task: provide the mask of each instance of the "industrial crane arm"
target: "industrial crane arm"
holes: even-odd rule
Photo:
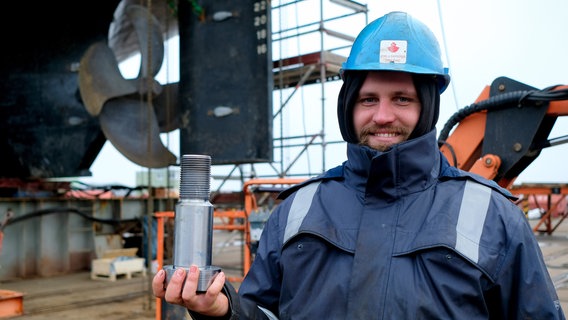
[[[519,174],[539,156],[542,149],[568,142],[568,136],[549,139],[549,135],[558,117],[568,115],[568,86],[562,85],[539,90],[505,77],[499,77],[482,91],[475,103],[460,110],[451,117],[442,129],[438,140],[441,151],[452,165],[495,181],[503,187],[510,187]]]

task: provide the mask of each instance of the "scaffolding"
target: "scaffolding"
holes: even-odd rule
[[[307,177],[324,172],[329,166],[327,155],[331,152],[344,154],[344,151],[328,151],[329,146],[335,146],[344,149],[344,144],[336,125],[336,91],[329,95],[334,97],[328,104],[326,98],[326,86],[334,82],[339,83],[341,64],[345,61],[356,35],[368,22],[368,5],[349,0],[296,0],[294,1],[272,1],[271,15],[274,95],[273,100],[273,147],[274,161],[270,163],[259,163],[247,165],[214,166],[212,176],[220,182],[217,191],[221,191],[227,181],[238,181],[237,189],[249,179],[262,178]],[[319,98],[320,102],[311,103],[309,108],[304,105],[306,100]],[[334,124],[332,131],[326,127],[329,123]],[[314,162],[310,158],[320,160]],[[319,103],[319,108],[314,108]]]

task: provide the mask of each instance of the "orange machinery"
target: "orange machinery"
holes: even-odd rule
[[[509,188],[521,172],[536,159],[544,148],[568,142],[567,137],[549,140],[549,135],[558,117],[568,115],[568,86],[557,86],[538,90],[505,77],[500,77],[484,89],[475,103],[457,112],[446,124],[440,133],[439,140],[440,149],[452,165],[464,170],[479,174],[484,177],[496,181],[501,187]],[[450,130],[458,124],[451,134]]]
[[[568,188],[564,185],[545,185],[513,186],[515,179],[539,156],[542,149],[568,142],[568,136],[550,139],[549,135],[558,117],[568,115],[568,86],[562,85],[539,90],[505,77],[500,77],[484,89],[474,104],[462,109],[452,116],[440,133],[439,142],[440,149],[452,165],[464,170],[478,174],[488,179],[493,180],[503,187],[510,189],[515,195],[519,195],[526,199],[538,195],[543,195],[549,199],[554,195],[558,195],[560,200],[568,196]],[[537,232],[552,233],[558,224],[564,220],[567,209],[554,228],[551,223],[552,215],[549,205],[547,211],[533,230]],[[456,124],[455,130],[451,131]]]

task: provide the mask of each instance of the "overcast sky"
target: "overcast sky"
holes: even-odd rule
[[[568,84],[568,43],[566,39],[568,2],[561,0],[482,0],[475,1],[455,0],[398,0],[394,1],[367,1],[369,10],[368,17],[369,22],[391,11],[405,11],[426,23],[438,37],[444,54],[444,60],[450,71],[452,83],[442,96],[441,116],[438,125],[439,131],[450,116],[459,109],[473,103],[484,87],[498,77],[505,76],[539,89],[558,84]],[[99,185],[116,183],[131,186],[135,185],[135,173],[146,169],[133,163],[117,152],[108,141],[91,168],[94,177],[80,179],[84,182]],[[568,183],[568,167],[565,163],[568,155],[568,144],[546,149],[519,177],[516,183]],[[326,84],[326,96],[332,112],[326,112],[330,118],[326,123],[326,127],[336,131],[337,123],[333,109],[340,82]],[[558,118],[550,138],[568,135],[568,119]],[[356,35],[365,23],[346,25],[342,32]],[[169,134],[170,150],[178,156],[177,133]],[[171,62],[164,63],[174,69],[178,68],[175,62],[177,46],[173,45],[169,50]],[[311,93],[307,90],[297,97],[303,104]],[[343,151],[336,161],[330,161],[330,167],[343,161]],[[306,4],[312,2],[319,6],[319,0],[306,0]],[[175,72],[169,72],[168,77],[176,77]],[[522,126],[522,124],[503,124],[509,126]],[[315,101],[321,100],[319,95]]]
[[[456,111],[456,100],[460,108],[473,103],[485,85],[490,85],[493,80],[501,76],[505,76],[539,89],[558,84],[568,84],[568,41],[564,40],[568,24],[566,17],[568,10],[568,2],[561,0],[489,0],[467,1],[463,0],[417,1],[369,1],[370,15],[379,16],[389,11],[396,10],[406,11],[427,23],[437,35],[449,58],[445,61],[449,65],[452,78],[452,85],[443,95],[441,120],[438,127]],[[568,144],[543,150],[538,158],[520,175],[515,183],[551,182],[568,183],[568,167],[566,163],[568,156]],[[549,138],[568,135],[568,118],[564,117],[558,119]],[[511,126],[523,124],[503,124]]]

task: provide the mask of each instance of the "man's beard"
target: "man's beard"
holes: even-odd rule
[[[374,125],[370,125],[362,128],[359,134],[359,145],[363,145],[382,152],[389,150],[393,145],[408,140],[411,132],[402,127],[382,127]],[[388,143],[370,144],[370,137],[374,136],[374,133],[379,131],[379,129],[397,133],[400,136],[404,138],[400,141],[395,143]]]

